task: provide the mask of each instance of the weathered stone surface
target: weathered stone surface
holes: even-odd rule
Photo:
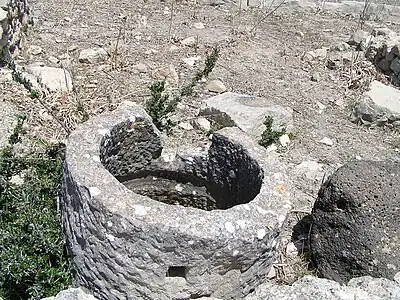
[[[265,283],[256,288],[254,292],[246,297],[245,300],[351,300],[355,299],[360,300],[395,300],[400,299],[400,285],[396,282],[381,278],[374,278],[366,276],[350,280],[348,284],[343,286],[334,281],[310,276],[305,276],[297,281],[292,285],[275,285],[271,283]]]
[[[56,296],[52,297],[44,298],[41,300],[97,300],[94,296],[86,292],[80,288],[72,288],[59,292]]]
[[[227,92],[210,98],[205,101],[200,113],[203,116],[225,127],[236,126],[258,141],[262,133],[265,129],[264,121],[266,116],[271,116],[273,119],[272,130],[280,132],[285,131],[290,133],[293,129],[292,109],[287,107],[276,105],[267,99]]]
[[[97,63],[102,62],[107,58],[108,54],[106,50],[98,47],[96,48],[85,49],[80,52],[78,60],[82,63]]]
[[[283,164],[279,162],[277,154],[266,151],[237,128],[225,128],[213,134],[212,146],[203,155],[181,154],[172,159],[164,160],[162,154],[162,142],[158,132],[150,122],[149,116],[138,106],[125,104],[121,108],[89,120],[70,135],[67,148],[63,179],[63,216],[68,246],[72,254],[77,273],[77,283],[90,288],[99,299],[191,299],[206,296],[228,299],[241,299],[265,279],[273,262],[280,239],[280,233],[290,207],[291,186]]]
[[[312,212],[313,223],[311,233],[311,241],[312,259],[322,277],[342,282],[346,282],[354,277],[367,275],[392,279],[397,271],[400,270],[400,199],[399,195],[400,177],[400,163],[395,162],[356,161],[339,168],[322,186]]]
[[[3,59],[10,61],[17,56],[21,47],[22,28],[26,28],[29,18],[29,9],[28,4],[26,0],[2,0],[0,3],[0,50],[2,54]]]
[[[356,104],[353,110],[353,117],[352,121],[366,123],[364,122],[380,124],[392,124],[396,121],[400,120],[400,90],[389,86],[387,86],[378,81],[373,81],[370,86],[370,90],[366,92],[363,100]]]
[[[37,78],[38,83],[42,85],[45,88],[52,92],[57,91],[72,91],[73,88],[71,75],[68,70],[60,68],[51,67],[43,66],[39,66],[35,64],[27,66],[26,71],[30,74]]]
[[[0,150],[5,146],[8,140],[8,138],[12,133],[14,128],[17,123],[17,119],[16,116],[18,113],[17,109],[12,105],[8,103],[4,102],[0,102]]]

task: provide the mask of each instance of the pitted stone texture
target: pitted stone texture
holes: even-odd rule
[[[391,279],[400,268],[400,162],[358,161],[349,163],[336,171],[322,186],[312,212],[311,248],[312,258],[321,276],[341,282],[346,282],[352,278],[367,275]]]
[[[215,134],[208,154],[200,157],[189,154],[167,162],[157,156],[160,149],[159,133],[150,122],[150,118],[141,108],[134,105],[126,105],[117,110],[89,120],[70,135],[65,161],[63,181],[63,217],[68,246],[72,253],[77,273],[77,283],[90,288],[99,299],[189,299],[205,297],[213,297],[225,299],[240,299],[265,280],[273,261],[280,239],[280,234],[290,208],[291,186],[284,169],[276,154],[268,153],[237,128],[226,128]],[[209,193],[220,205],[231,208],[208,211],[187,206],[166,204],[135,193],[124,186],[129,180],[142,178],[148,175],[177,180],[183,185],[188,182],[198,187],[205,185]],[[240,194],[236,189],[241,183],[249,190],[249,195]],[[141,132],[147,137],[142,142],[136,132]],[[129,158],[128,162],[121,164],[118,160]],[[227,194],[233,197],[227,206],[228,199]],[[131,150],[119,148],[130,145]],[[137,155],[136,151],[143,152],[143,156]],[[247,165],[250,170],[242,170]]]
[[[0,102],[0,149],[2,149],[7,143],[9,137],[12,133],[15,125],[17,124],[17,120],[16,116],[18,113],[17,109],[12,105],[9,104],[5,102]]]
[[[270,283],[263,284],[256,288],[255,292],[247,296],[244,300],[321,300],[351,300],[355,299],[360,300],[395,300],[400,299],[400,284],[383,278],[374,278],[367,276],[351,279],[347,285],[342,286],[338,283],[334,281],[310,276],[306,276],[296,281],[292,286],[284,285],[278,285]]]
[[[0,50],[3,59],[9,62],[15,57],[17,56],[21,47],[21,41],[23,28],[24,28],[28,25],[29,13],[29,9],[28,5],[27,0],[2,0],[0,3]]]
[[[271,116],[273,119],[272,130],[279,132],[285,131],[290,133],[293,129],[292,109],[290,108],[277,105],[266,99],[252,96],[228,92],[212,97],[204,101],[204,106],[199,114],[215,122],[223,127],[237,126],[254,139],[258,141],[265,129],[264,121],[266,116]]]

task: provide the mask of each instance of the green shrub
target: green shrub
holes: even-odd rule
[[[285,134],[285,131],[281,132],[277,132],[272,130],[273,118],[270,116],[266,116],[263,124],[267,127],[266,128],[262,134],[261,139],[259,142],[260,145],[266,148],[267,147],[274,143],[277,143],[281,135]]]
[[[157,81],[152,84],[149,88],[151,92],[151,98],[147,101],[146,106],[146,111],[151,117],[155,126],[160,130],[165,130],[169,131],[173,125],[173,123],[168,117],[169,114],[175,110],[177,102],[170,100],[169,95],[165,93],[165,81]]]
[[[20,141],[19,134],[23,132],[22,127],[23,118],[20,118],[17,126],[9,140],[10,145],[5,147],[0,153],[0,296],[4,299],[32,299],[53,296],[71,284],[71,264],[66,252],[66,248],[63,239],[56,202],[56,192],[60,182],[62,165],[64,153],[64,146],[60,144],[54,145],[46,145],[46,150],[41,153],[34,153],[23,156],[15,155],[14,145]],[[19,176],[23,178],[23,184],[13,183],[12,176]]]

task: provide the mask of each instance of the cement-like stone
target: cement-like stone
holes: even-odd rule
[[[285,131],[290,133],[293,129],[292,108],[284,107],[275,104],[264,98],[260,98],[247,95],[243,95],[229,92],[227,92],[205,100],[202,108],[200,114],[210,120],[227,127],[234,126],[238,127],[254,139],[258,141],[265,129],[264,121],[266,116],[271,116],[273,119],[272,130],[280,132]]]
[[[71,251],[77,273],[76,283],[88,287],[100,299],[157,299],[162,300],[213,297],[225,299],[241,299],[266,279],[280,241],[280,234],[290,208],[291,185],[284,167],[275,153],[269,153],[237,128],[226,128],[214,134],[211,147],[205,155],[181,154],[172,160],[164,161],[161,155],[162,141],[158,132],[149,122],[150,118],[141,108],[134,105],[125,105],[115,111],[94,118],[81,125],[70,135],[67,148],[63,179],[63,220],[68,246]],[[197,209],[182,201],[180,205],[166,204],[134,192],[124,186],[136,179],[145,179],[147,175],[153,176],[156,184],[159,177],[186,178],[198,189],[207,186],[213,198],[200,197],[197,205],[202,206],[200,200],[204,200],[204,209]],[[170,191],[179,202],[187,185],[182,181]]]

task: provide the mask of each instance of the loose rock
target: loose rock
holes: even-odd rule
[[[81,51],[78,60],[82,63],[98,63],[103,61],[107,58],[108,54],[107,51],[102,48],[92,48],[90,49],[85,49]]]
[[[384,277],[392,280],[397,271],[400,270],[400,242],[399,238],[400,226],[400,213],[395,207],[399,207],[398,187],[400,186],[400,162],[378,161],[361,161],[351,162],[338,169],[323,185],[320,190],[312,211],[311,248],[312,259],[322,277],[343,283],[355,277],[369,275],[375,277]]]
[[[209,81],[205,87],[208,91],[218,93],[222,93],[227,91],[227,89],[223,82],[220,80],[217,79]]]

